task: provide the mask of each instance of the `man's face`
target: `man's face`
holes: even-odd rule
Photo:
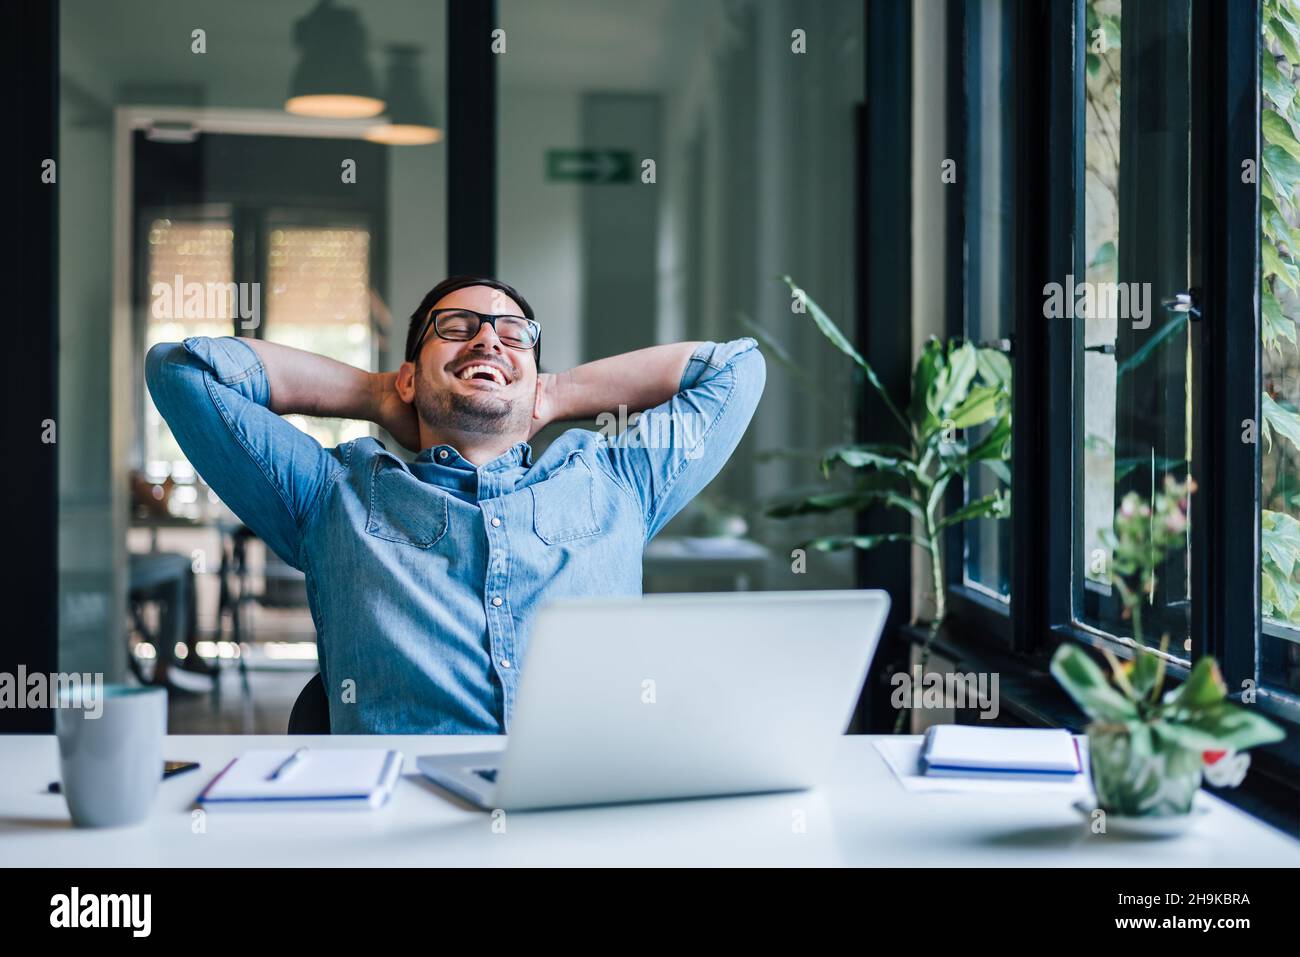
[[[522,350],[506,346],[487,322],[482,324],[476,336],[468,341],[442,340],[430,326],[411,371],[414,405],[421,419],[431,427],[456,431],[499,435],[519,433],[526,436],[530,429],[536,392],[537,370],[533,348]],[[463,308],[490,315],[524,315],[517,303],[501,291],[485,286],[470,286],[450,293],[434,304],[434,309]]]

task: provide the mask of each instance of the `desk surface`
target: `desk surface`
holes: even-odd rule
[[[816,791],[628,806],[507,814],[503,834],[490,817],[426,782],[413,768],[416,755],[481,750],[503,746],[505,738],[406,736],[383,737],[169,736],[165,749],[166,758],[200,760],[202,768],[162,783],[151,818],[137,827],[90,831],[71,828],[63,797],[46,793],[46,784],[58,777],[57,741],[52,735],[18,735],[0,738],[0,866],[77,866],[612,865],[1171,866],[1300,866],[1300,843],[1205,794],[1210,811],[1188,835],[1150,842],[1092,833],[1063,795],[1006,796],[905,792],[866,736],[844,736],[825,784]],[[372,747],[380,742],[405,752],[407,768],[389,806],[377,812],[212,812],[198,829],[192,802],[205,783],[233,757],[251,747]]]

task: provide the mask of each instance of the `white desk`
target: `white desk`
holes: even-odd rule
[[[0,864],[48,867],[79,866],[605,865],[1186,866],[1300,866],[1300,843],[1205,794],[1212,810],[1188,835],[1158,842],[1092,835],[1063,796],[1001,796],[906,792],[866,737],[843,737],[825,787],[811,792],[558,811],[507,814],[505,833],[493,833],[492,818],[427,783],[413,768],[416,754],[478,750],[503,745],[504,738],[407,736],[403,737],[169,736],[166,758],[200,760],[202,769],[163,782],[150,820],[136,827],[96,831],[71,828],[63,797],[46,793],[46,784],[58,777],[57,743],[53,736],[20,735],[0,739]],[[306,743],[317,748],[389,745],[407,755],[407,770],[389,806],[377,812],[208,813],[205,832],[195,832],[192,802],[205,783],[233,757],[250,747],[287,747]]]

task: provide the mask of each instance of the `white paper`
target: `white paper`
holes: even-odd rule
[[[920,773],[919,761],[924,739],[920,736],[892,736],[875,740],[874,745],[903,788],[915,792],[956,792],[965,793],[1085,795],[1089,793],[1086,773],[1071,781],[1014,781],[961,778],[926,777]],[[1085,769],[1087,765],[1086,738],[1078,739]]]
[[[382,773],[388,763],[390,751],[383,749],[322,749],[306,750],[297,765],[275,780],[268,780],[268,775],[292,754],[293,750],[248,750],[210,786],[202,797],[209,802],[298,798],[302,799],[349,798],[366,801],[383,787]]]
[[[1081,772],[1080,757],[1067,730],[1058,729],[986,727],[948,724],[936,726],[930,730],[930,744],[926,755],[933,771],[936,766],[981,771],[986,769],[1064,772]]]

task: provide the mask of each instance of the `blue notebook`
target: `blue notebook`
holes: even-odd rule
[[[927,777],[973,777],[1002,780],[1069,780],[1082,773],[1082,760],[1076,739],[1066,730],[1054,729],[988,728],[963,725],[938,725],[928,729],[920,757],[921,772]]]
[[[197,800],[202,807],[250,810],[314,810],[377,809],[387,803],[399,778],[404,757],[400,751],[379,749],[307,749],[286,773],[274,779],[269,776],[293,754],[294,749],[272,750],[252,750],[233,760],[208,784]]]

